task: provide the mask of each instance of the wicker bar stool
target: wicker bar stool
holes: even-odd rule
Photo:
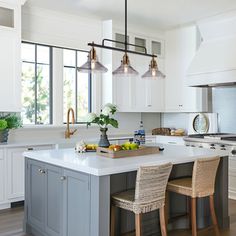
[[[196,160],[194,164],[192,178],[185,178],[169,181],[167,187],[167,191],[173,192],[187,196],[191,198],[191,218],[192,236],[197,236],[196,208],[196,199],[198,198],[209,197],[210,205],[210,209],[212,220],[213,225],[216,235],[219,236],[220,234],[219,230],[216,215],[215,213],[214,202],[215,180],[218,167],[220,160],[219,156],[212,158],[208,158],[200,159]]]
[[[142,228],[141,224],[142,214],[153,211],[159,209],[160,221],[162,236],[167,236],[166,230],[165,217],[164,212],[165,196],[166,188],[168,180],[172,167],[171,163],[166,164],[157,166],[145,166],[139,168],[137,174],[136,181],[136,185],[135,189],[119,193],[113,195],[111,201],[111,236],[115,236],[115,211],[116,207],[124,209],[135,213],[135,220],[136,236],[142,236]]]

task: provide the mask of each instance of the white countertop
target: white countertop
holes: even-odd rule
[[[74,149],[63,149],[53,150],[39,151],[25,152],[24,156],[34,160],[45,162],[45,163],[54,165],[72,170],[90,174],[97,176],[101,176],[114,174],[128,172],[137,170],[140,166],[147,165],[156,165],[171,162],[175,164],[187,163],[192,162],[199,158],[211,157],[216,156],[228,156],[228,152],[224,151],[219,151],[201,148],[196,148],[188,147],[177,145],[159,145],[164,147],[164,151],[157,154],[148,155],[142,156],[132,157],[113,159],[105,157],[99,156],[95,153],[87,153],[81,154],[75,153]]]

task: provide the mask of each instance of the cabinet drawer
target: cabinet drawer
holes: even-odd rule
[[[156,142],[161,143],[167,144],[180,145],[184,145],[184,142],[183,137],[169,136],[163,136],[159,135],[157,136],[156,137]]]

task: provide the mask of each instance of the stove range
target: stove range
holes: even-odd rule
[[[229,155],[231,156],[235,156],[236,158],[236,134],[224,133],[210,133],[208,134],[193,134],[188,136],[184,138],[186,147],[187,146],[203,148],[207,148],[219,150],[224,150],[229,151]]]

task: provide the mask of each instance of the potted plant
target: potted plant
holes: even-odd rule
[[[87,124],[88,126],[92,124],[92,123],[97,124],[99,125],[101,133],[100,139],[98,145],[98,146],[103,147],[109,147],[110,145],[108,138],[106,133],[108,129],[108,125],[110,125],[116,128],[118,128],[118,122],[117,120],[113,118],[113,116],[117,111],[117,106],[109,103],[105,105],[101,111],[102,112],[98,115],[94,113],[89,113],[87,117]]]
[[[9,115],[0,116],[0,143],[7,143],[8,139],[9,131],[11,129],[15,129],[21,127],[22,127],[22,122],[21,117],[15,114],[7,114]]]

